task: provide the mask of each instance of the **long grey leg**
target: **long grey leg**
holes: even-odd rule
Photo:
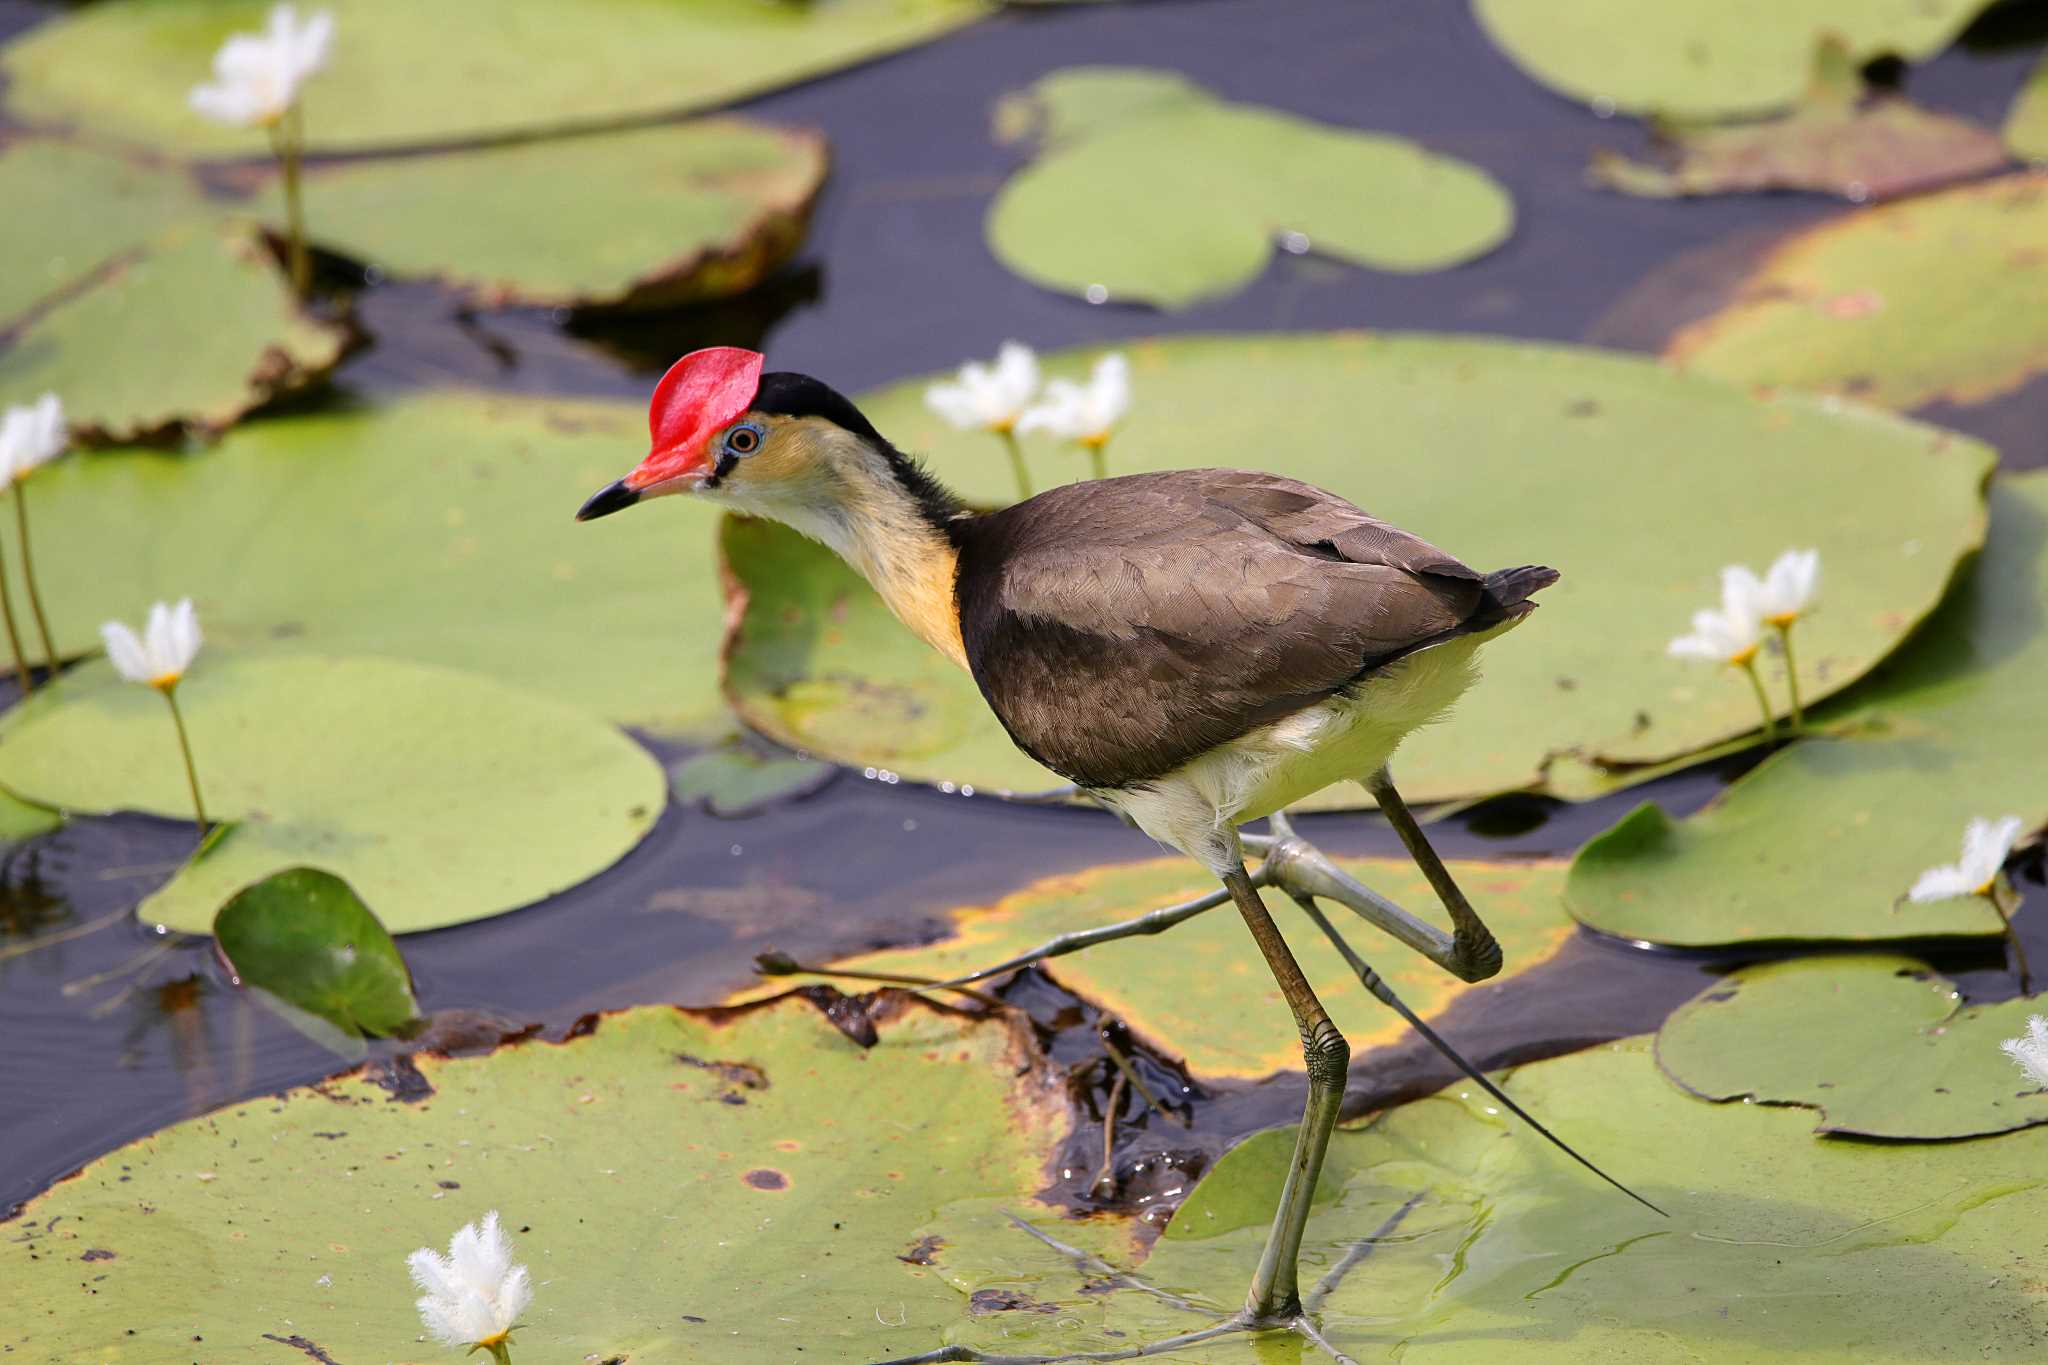
[[[1503,955],[1497,941],[1476,913],[1435,852],[1393,784],[1389,768],[1383,766],[1363,782],[1450,915],[1454,928],[1454,950],[1452,958],[1440,964],[1467,982],[1481,981],[1499,972]]]

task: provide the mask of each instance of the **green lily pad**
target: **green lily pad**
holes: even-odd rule
[[[1530,621],[1485,650],[1482,679],[1447,721],[1411,738],[1393,765],[1411,802],[1443,802],[1542,785],[1560,754],[1604,765],[1657,764],[1755,731],[1756,703],[1739,679],[1669,660],[1663,650],[1696,608],[1716,600],[1722,563],[1765,564],[1787,547],[1818,546],[1827,566],[1826,609],[1800,627],[1800,691],[1810,700],[1843,688],[1886,656],[1939,599],[1958,559],[1981,542],[1988,448],[1947,432],[1792,394],[1761,395],[1677,375],[1651,361],[1581,349],[1462,338],[1337,333],[1131,342],[1135,407],[1108,450],[1115,472],[1256,462],[1341,493],[1482,568],[1549,562],[1564,573]],[[725,662],[727,695],[747,722],[789,746],[849,764],[994,791],[1043,791],[1061,780],[1017,752],[967,677],[896,624],[872,592],[828,552],[774,527],[729,525],[722,536],[728,577],[741,598]],[[999,504],[1011,489],[1000,444],[983,434],[953,431],[922,406],[923,380],[867,395],[862,405],[880,429],[976,503]],[[1327,792],[1321,804],[1362,804],[1360,792]],[[1081,471],[1040,459],[1040,478]]]
[[[515,1360],[717,1362],[854,1361],[914,1352],[956,1312],[957,1295],[931,1270],[899,1259],[935,1208],[975,1193],[1029,1201],[1045,1154],[1066,1134],[1064,1095],[1019,1028],[902,1002],[872,1049],[861,1050],[807,1003],[791,1000],[730,1015],[647,1008],[603,1018],[592,1033],[561,1044],[525,1043],[469,1059],[418,1056],[411,1103],[397,1103],[372,1069],[183,1122],[97,1161],[28,1206],[0,1244],[9,1291],[0,1349],[38,1360],[189,1359],[197,1334],[208,1362],[277,1362],[312,1347],[333,1360],[456,1359],[460,1353],[421,1344],[405,1255],[496,1208],[536,1286],[514,1346]]]
[[[796,755],[766,752],[758,745],[735,739],[681,761],[670,769],[671,788],[679,801],[700,802],[715,816],[734,817],[751,814],[776,801],[815,792],[837,772],[833,766]]]
[[[646,442],[643,405],[438,393],[236,427],[214,449],[175,456],[146,449],[57,462],[38,473],[33,488],[39,579],[60,651],[71,656],[96,648],[99,621],[130,617],[154,597],[193,596],[211,639],[239,647],[279,645],[334,654],[380,653],[487,674],[620,722],[671,735],[713,734],[724,723],[717,660],[723,610],[711,542],[716,512],[681,498],[594,529],[571,520],[582,499],[633,464]],[[360,887],[381,910],[390,902]]]
[[[1708,118],[1773,111],[1794,103],[1805,83],[1811,56],[1819,42],[1830,35],[1843,43],[1856,66],[1886,54],[1918,62],[1943,50],[1991,0],[1662,0],[1649,6],[1634,0],[1473,0],[1474,11],[1491,40],[1530,76],[1555,91],[1604,109]]]
[[[1254,1078],[1301,1068],[1301,1052],[1285,1003],[1235,910],[1225,905],[1181,924],[1162,937],[1145,936],[1107,943],[1049,961],[1047,972],[1204,1076]],[[1190,859],[1170,858],[1045,878],[989,906],[965,907],[951,912],[952,934],[934,943],[864,954],[830,964],[847,969],[946,979],[992,965],[1063,933],[1102,926],[1204,894],[1216,884]],[[1560,865],[1452,862],[1449,867],[1503,945],[1503,979],[1547,960],[1571,931],[1558,899],[1563,875]],[[1408,1026],[1370,997],[1320,932],[1280,893],[1265,896],[1313,987],[1357,1053],[1402,1039]],[[1427,1018],[1440,1012],[1469,989],[1414,951],[1382,937],[1341,907],[1331,905],[1332,920],[1409,1006]],[[1421,873],[1406,859],[1342,860],[1344,869],[1405,907],[1441,922],[1443,918]],[[738,998],[761,998],[784,987],[766,982]]]
[[[1659,120],[1656,130],[1669,164],[1644,164],[1613,153],[1597,152],[1588,175],[1594,183],[1630,194],[1665,197],[1774,189],[1803,189],[1832,194],[1858,202],[1896,197],[2003,168],[2008,159],[2000,136],[1966,120],[1930,112],[1893,93],[1867,95],[1858,69],[1838,40],[1822,43],[1812,84],[1797,109],[1779,118],[1733,125],[1671,119]]]
[[[2001,1040],[2025,1033],[2027,1017],[2043,1008],[2040,1000],[2019,999],[1963,1009],[1953,985],[1911,958],[1861,955],[1802,959],[1748,968],[1707,989],[1669,1017],[1657,1035],[1656,1059],[1673,1082],[1706,1099],[1724,1101],[1747,1097],[1766,1104],[1795,1104],[1821,1111],[1815,1131],[1887,1138],[1940,1139],[1983,1136],[2048,1122],[2048,1092],[2027,1080],[1999,1048]]]
[[[2048,162],[2048,57],[2044,59],[2035,69],[2008,115],[2004,128],[2006,144],[2015,156],[2034,162]]]
[[[311,231],[320,242],[401,276],[433,276],[488,304],[515,302],[570,306],[673,306],[742,292],[787,260],[800,243],[828,161],[822,136],[737,119],[718,119],[606,135],[495,146],[429,156],[350,161],[316,169],[307,186]]]
[[[311,383],[333,367],[344,349],[345,332],[301,313],[275,260],[254,233],[195,218],[174,226],[145,245],[103,260],[82,280],[16,320],[0,351],[0,391],[19,394],[59,392],[74,430],[91,439],[117,441],[152,435],[174,426],[217,432],[263,402]]]
[[[1878,1144],[1815,1140],[1805,1112],[1702,1104],[1661,1077],[1644,1038],[1518,1069],[1506,1089],[1598,1163],[1671,1212],[1661,1220],[1554,1152],[1469,1085],[1389,1111],[1365,1127],[1336,1134],[1304,1242],[1304,1291],[1324,1337],[1362,1365],[1482,1365],[1507,1358],[1536,1365],[1681,1360],[1707,1365],[1944,1359],[1966,1350],[1993,1359],[2030,1359],[2048,1332],[2034,1254],[2048,1185],[2048,1131],[2038,1129],[1965,1144]],[[1118,1349],[1201,1327],[1238,1306],[1265,1236],[1293,1138],[1284,1130],[1256,1136],[1225,1155],[1184,1202],[1138,1273],[1149,1284],[1195,1301],[1185,1312],[1138,1288],[1108,1288],[1052,1250],[989,1217],[985,1204],[949,1209],[922,1231],[945,1242],[934,1263],[962,1295],[945,1341],[1012,1355]],[[1187,1365],[1249,1365],[1324,1358],[1309,1347],[1238,1335],[1158,1356]],[[975,1292],[1019,1296],[1045,1310],[975,1314]],[[1049,1235],[1076,1242],[1088,1234],[1069,1223],[1041,1224]]]
[[[243,889],[218,910],[212,926],[217,945],[240,985],[279,1007],[287,1019],[336,1051],[361,1055],[365,1036],[390,1036],[405,1031],[419,1016],[408,967],[387,930],[346,881],[320,869],[301,867],[282,870]]]
[[[1262,271],[1282,234],[1297,234],[1322,255],[1378,269],[1411,272],[1443,269],[1487,253],[1507,238],[1514,207],[1507,192],[1481,170],[1398,137],[1336,128],[1258,106],[1226,103],[1180,78],[1140,68],[1078,67],[1049,75],[997,113],[999,130],[1035,123],[1052,134],[1038,160],[1009,180],[990,208],[985,231],[994,254],[1010,269],[1047,288],[1109,300],[1179,307],[1237,290]],[[1017,112],[1019,98],[1041,106],[1035,115]]]
[[[629,851],[654,823],[664,803],[662,771],[648,754],[616,731],[575,709],[474,676],[389,659],[283,655],[241,658],[216,650],[203,656],[178,689],[210,817],[235,824],[137,907],[139,918],[184,932],[208,933],[217,908],[242,889],[283,869],[314,862],[345,878],[400,933],[465,922],[535,902],[598,873]],[[80,667],[7,714],[0,726],[0,785],[19,795],[71,811],[139,810],[190,818],[191,800],[166,706],[153,690],[120,681],[105,664]]]
[[[1571,912],[1590,927],[1623,937],[1689,947],[1760,941],[1840,939],[1866,941],[2003,932],[1995,911],[1979,899],[1898,904],[1921,870],[1953,860],[1963,827],[1972,816],[2018,812],[2033,826],[2048,822],[2048,786],[2027,736],[2035,731],[2048,639],[2041,626],[2048,603],[2048,471],[2001,478],[1992,485],[1992,526],[1986,549],[1949,602],[1871,682],[1842,702],[1836,736],[1799,741],[1745,775],[1702,812],[1676,823],[1651,806],[1641,807],[1579,850],[1565,892]]]
[[[587,0],[567,8],[551,0],[447,0],[425,7],[407,0],[328,0],[337,26],[329,67],[308,84],[305,102],[308,140],[319,150],[404,146],[586,126],[715,107],[929,40],[990,12],[983,0],[836,0],[830,4],[763,4],[748,0]],[[214,125],[187,108],[186,91],[207,77],[213,54],[228,34],[262,29],[269,0],[116,0],[56,17],[9,45],[0,58],[8,114],[26,123],[75,123],[115,138],[185,151],[262,153],[263,134]]]
[[[1782,385],[1840,393],[1891,408],[1911,409],[1936,400],[1970,404],[2010,391],[2048,364],[2048,172],[2013,175],[1932,193],[1822,223],[1782,242],[1740,286],[1727,306],[1679,331],[1666,346],[1666,358],[1689,370],[1752,385]]]

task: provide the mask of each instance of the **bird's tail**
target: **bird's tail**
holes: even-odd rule
[[[1495,610],[1505,613],[1524,606],[1532,595],[1558,581],[1559,571],[1546,566],[1527,565],[1486,574],[1484,581],[1486,597]]]

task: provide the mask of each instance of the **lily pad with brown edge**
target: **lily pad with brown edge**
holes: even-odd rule
[[[1681,329],[1665,346],[1665,359],[1688,371],[1755,386],[1781,386],[1832,392],[1903,411],[1936,401],[1972,404],[2008,392],[2048,365],[2048,176],[2036,171],[1955,187],[1823,222],[1789,237],[1765,258],[1719,310]]]
[[[1287,1006],[1235,910],[1226,905],[1173,928],[1163,937],[1144,936],[1103,944],[1047,961],[1046,972],[1203,1076],[1255,1078],[1301,1068],[1301,1053]],[[1096,928],[1199,896],[1216,885],[1191,859],[1168,858],[1041,879],[993,904],[951,911],[951,934],[935,943],[866,953],[822,966],[946,980],[989,966],[1069,931]],[[1449,869],[1502,943],[1506,965],[1501,980],[1545,961],[1572,932],[1559,900],[1562,865],[1452,862]],[[1408,1026],[1370,996],[1321,933],[1279,892],[1265,898],[1315,990],[1357,1053],[1400,1040]],[[1326,907],[1335,924],[1412,1009],[1433,1017],[1468,988],[1419,954],[1377,934],[1338,905]],[[1421,873],[1405,858],[1339,860],[1345,870],[1405,907],[1440,922],[1443,918]],[[766,983],[737,998],[758,998],[784,987]]]
[[[304,98],[307,140],[318,151],[382,149],[494,139],[608,125],[715,108],[928,41],[989,14],[985,0],[839,0],[821,5],[722,0],[588,0],[566,7],[552,0],[328,0],[337,25],[329,63],[307,86]],[[103,137],[186,153],[262,155],[268,150],[260,131],[227,128],[202,118],[186,105],[187,90],[207,77],[215,51],[230,34],[262,30],[269,0],[114,0],[54,17],[0,50],[6,113],[22,123],[74,125]]]
[[[727,727],[716,664],[723,614],[714,547],[717,512],[683,497],[589,526],[571,520],[583,499],[633,465],[646,448],[645,405],[441,391],[242,424],[211,449],[180,454],[128,449],[57,462],[38,472],[31,487],[40,585],[61,653],[76,655],[97,648],[96,623],[132,617],[167,591],[194,597],[210,640],[235,647],[384,655],[477,672],[664,736],[709,736]],[[359,886],[382,912],[389,904]]]
[[[457,924],[529,905],[601,872],[632,849],[657,820],[666,799],[662,771],[650,755],[609,725],[575,708],[478,676],[386,658],[275,654],[240,657],[215,648],[202,655],[178,689],[209,817],[231,826],[137,905],[138,918],[184,932],[205,933],[228,898],[279,871],[313,863],[341,877],[399,934]],[[102,662],[82,666],[6,713],[0,724],[0,788],[72,812],[142,811],[190,819],[193,807],[169,714],[154,690],[122,681]]]
[[[316,168],[306,184],[312,233],[320,243],[398,276],[432,277],[485,305],[515,303],[585,307],[671,307],[744,292],[790,258],[801,242],[828,163],[824,139],[816,134],[727,117],[593,136],[483,147],[434,155],[346,161]]]
[[[357,1059],[365,1053],[364,1037],[401,1035],[420,1021],[408,966],[388,931],[345,880],[317,868],[298,867],[281,870],[236,892],[215,915],[212,928],[218,949],[237,985],[251,992],[318,1043]]]
[[[1473,0],[1473,10],[1489,38],[1524,72],[1553,91],[1603,110],[1707,119],[1772,112],[1795,103],[1806,82],[1815,45],[1830,35],[1842,42],[1855,66],[1889,55],[1914,63],[1937,55],[1993,0],[1658,0]]]
[[[1762,394],[1675,374],[1650,360],[1577,348],[1431,335],[1332,333],[1144,340],[1128,343],[1135,403],[1107,450],[1112,473],[1252,463],[1329,488],[1483,569],[1546,562],[1564,573],[1526,624],[1486,647],[1481,680],[1445,722],[1414,735],[1394,758],[1394,775],[1413,804],[1543,787],[1560,754],[1626,773],[1756,733],[1757,705],[1740,679],[1668,659],[1665,644],[1718,595],[1718,569],[1732,560],[1762,567],[1787,547],[1818,547],[1827,566],[1826,609],[1799,628],[1800,688],[1808,702],[1840,690],[1888,655],[1938,601],[1959,559],[1981,543],[1990,449],[1968,438],[1863,409],[1786,393]],[[967,675],[911,636],[833,554],[774,526],[733,526],[720,536],[736,611],[725,654],[725,690],[743,719],[784,744],[837,762],[988,791],[1040,792],[1062,781],[1016,751]],[[925,380],[913,380],[861,398],[876,426],[978,506],[1000,505],[1013,491],[1000,444],[982,433],[953,431],[922,405]],[[1026,443],[1040,480],[1079,478],[1082,462]],[[1093,348],[1046,358],[1054,371],[1083,372]],[[1347,785],[1310,804],[1359,805],[1367,798]],[[1773,660],[1769,687],[1782,707],[1785,691]]]
[[[1070,1120],[1063,1089],[1019,1021],[980,1021],[894,996],[880,1011],[878,1043],[863,1050],[796,997],[754,1009],[695,1013],[654,1006],[602,1017],[589,1033],[558,1043],[530,1041],[463,1058],[415,1056],[420,1090],[398,1103],[372,1067],[188,1120],[110,1153],[26,1205],[0,1242],[11,1310],[0,1323],[0,1350],[39,1360],[168,1359],[202,1336],[208,1362],[272,1362],[312,1349],[334,1360],[457,1358],[422,1338],[404,1261],[416,1246],[442,1246],[456,1227],[495,1209],[536,1291],[514,1339],[514,1359],[697,1362],[701,1365],[868,1360],[918,1351],[957,1314],[958,1295],[936,1272],[898,1259],[936,1209],[968,1196],[999,1197],[1027,1210]]]
[[[2018,812],[2032,829],[2048,822],[2048,784],[2029,736],[2038,730],[2041,679],[2048,663],[2048,471],[1994,481],[1991,531],[1983,554],[1943,607],[1891,661],[1821,718],[1834,733],[1793,743],[1735,782],[1702,812],[1675,822],[1651,804],[1639,808],[1577,852],[1565,890],[1570,910],[1583,924],[1618,937],[1689,947],[1792,940],[1881,941],[2003,932],[1997,913],[1979,899],[1900,903],[1921,870],[1952,861],[1968,819]]]
[[[1332,127],[1256,105],[1226,103],[1186,81],[1142,68],[1080,67],[1053,73],[1017,97],[1044,106],[1034,118],[999,110],[998,125],[1037,124],[1060,134],[1004,186],[989,209],[985,231],[992,251],[1007,267],[1043,287],[1102,301],[1139,302],[1173,309],[1238,290],[1264,270],[1282,234],[1299,234],[1317,253],[1353,264],[1403,273],[1440,270],[1486,254],[1507,238],[1513,223],[1513,201],[1502,187],[1478,168],[1396,136]]]
[[[95,441],[128,441],[179,428],[210,434],[225,428],[253,408],[320,379],[339,360],[348,337],[344,329],[302,313],[272,255],[254,231],[196,217],[169,228],[145,244],[102,260],[81,279],[18,316],[0,337],[0,391],[19,394],[58,392],[75,433]]]
[[[2015,156],[2037,163],[2048,162],[2048,57],[2044,57],[2027,81],[2007,117],[2003,131],[2007,146]]]
[[[1646,164],[1609,152],[1596,152],[1588,174],[1592,183],[1636,196],[1670,197],[1776,189],[1800,189],[1832,194],[1857,202],[1888,199],[2003,168],[2009,159],[1999,135],[1966,120],[1925,110],[1893,93],[1866,94],[1860,73],[1839,41],[1831,38],[1821,44],[1811,85],[1797,108],[1782,117],[1737,124],[1659,118],[1654,128],[1664,153],[1664,164]]]
[[[1671,1015],[1656,1036],[1656,1057],[1673,1082],[1704,1099],[1804,1106],[1820,1112],[1815,1132],[1868,1137],[1935,1140],[1985,1136],[2048,1122],[2048,1091],[2026,1078],[1998,1046],[2002,1040],[2025,1033],[2027,1017],[2043,1009],[2043,1001],[2022,999],[1964,1008],[1953,985],[1916,960],[1887,954],[1796,959],[1747,968],[1706,989]]]
[[[1363,1365],[1543,1365],[1682,1360],[1703,1365],[1813,1365],[1825,1361],[1920,1362],[1968,1352],[1995,1360],[2031,1360],[2048,1334],[2048,1308],[2038,1291],[2039,1227],[2048,1210],[2048,1128],[1953,1144],[1815,1141],[1810,1113],[1748,1105],[1711,1106],[1676,1088],[1658,1070],[1645,1037],[1518,1068],[1504,1083],[1512,1096],[1594,1161],[1671,1213],[1659,1219],[1556,1152],[1469,1083],[1390,1110],[1333,1138],[1303,1244],[1302,1287],[1309,1315],[1331,1347]],[[1122,1349],[1205,1327],[1240,1306],[1289,1165],[1293,1134],[1277,1128],[1239,1143],[1203,1176],[1136,1272],[1146,1286],[1189,1301],[1184,1309],[1142,1288],[1112,1283],[1014,1228],[990,1200],[943,1209],[919,1234],[943,1240],[932,1266],[959,1294],[949,1330],[925,1346],[959,1345],[1011,1357]],[[1183,1365],[1246,1365],[1329,1358],[1305,1345],[1240,1333],[1156,1356]],[[976,1314],[976,1294],[1022,1296],[1041,1310]],[[1088,1227],[1032,1217],[1046,1236],[1086,1246]]]

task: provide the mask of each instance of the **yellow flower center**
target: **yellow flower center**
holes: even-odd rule
[[[1787,629],[1799,619],[1800,615],[1799,611],[1793,610],[1772,615],[1765,618],[1767,624],[1779,629]]]
[[[179,672],[170,672],[153,677],[148,685],[167,694],[171,692],[181,680],[183,674]]]
[[[1752,662],[1758,653],[1758,646],[1753,644],[1737,652],[1729,657],[1728,662],[1731,666],[1741,667],[1746,666]]]

